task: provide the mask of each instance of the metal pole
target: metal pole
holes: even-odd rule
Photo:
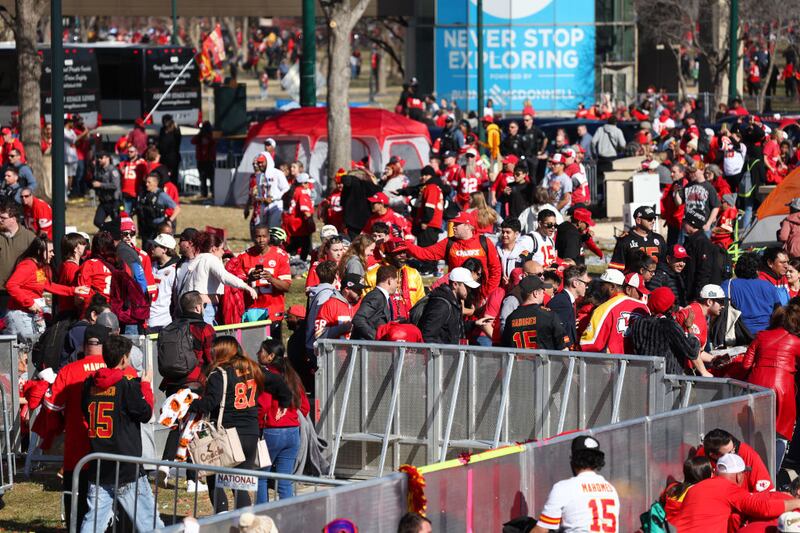
[[[484,76],[483,53],[483,0],[477,0],[477,19],[476,23],[477,41],[477,105],[478,127],[477,135],[479,140],[483,138],[483,127],[482,122],[484,107]]]
[[[171,0],[171,14],[172,24],[171,45],[178,45],[178,35],[177,12],[177,0]]]
[[[304,107],[316,107],[316,38],[315,0],[303,0],[302,6],[303,28],[303,35],[301,64],[300,105]]]
[[[62,37],[62,17],[61,0],[51,0],[51,7],[51,91],[52,99],[51,106],[52,128],[52,166],[53,236],[56,267],[61,263],[61,243],[65,229],[66,189],[64,178],[64,116],[63,83],[64,55]]]
[[[171,91],[189,67],[195,60],[194,55],[187,64],[183,68],[181,71],[172,82],[153,107],[148,113],[144,119],[144,123],[146,123],[154,112],[155,112],[162,102]]]
[[[738,96],[737,86],[738,52],[739,7],[739,0],[731,0],[730,9],[729,34],[729,86],[728,91],[730,100]]]

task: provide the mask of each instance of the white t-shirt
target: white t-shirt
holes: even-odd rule
[[[77,135],[73,129],[64,128],[64,147],[65,153],[64,158],[64,162],[68,164],[77,162],[78,160],[77,151],[75,145],[77,141]]]
[[[508,251],[503,248],[503,244],[499,242],[496,245],[497,250],[501,263],[504,276],[509,276],[512,270],[516,267],[522,253],[525,252],[531,252],[534,245],[530,236],[525,235],[519,235],[512,250]]]
[[[547,529],[558,530],[569,533],[588,533],[598,531],[605,533],[615,533],[619,531],[619,517],[620,503],[616,489],[602,476],[593,471],[584,471],[576,476],[556,483],[551,490],[540,516],[537,525]]]
[[[154,277],[158,282],[158,292],[156,300],[151,303],[151,309],[148,323],[150,327],[165,326],[172,322],[170,310],[172,300],[173,288],[175,284],[176,276],[176,264],[173,263],[163,268],[156,265],[152,268]]]

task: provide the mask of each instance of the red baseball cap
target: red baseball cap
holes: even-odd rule
[[[474,214],[472,212],[462,211],[455,217],[451,221],[454,225],[465,224],[471,225],[473,228],[477,226],[476,225]]]
[[[482,120],[483,120],[483,122],[493,123],[493,116],[489,115],[485,115]]]
[[[565,157],[560,153],[556,153],[551,157],[550,162],[556,164],[564,164],[565,162]]]
[[[591,213],[588,209],[584,208],[577,208],[573,210],[572,218],[573,220],[580,221],[584,222],[590,226],[595,226],[596,224],[591,217]]]
[[[408,251],[408,244],[406,240],[395,237],[384,243],[384,252],[387,254],[393,254],[400,253]]]
[[[630,273],[625,276],[624,285],[627,286],[631,286],[637,289],[641,295],[647,295],[651,292],[645,287],[644,278],[637,273]]]
[[[306,307],[301,304],[295,304],[288,309],[287,313],[297,317],[300,319],[304,319],[306,316]]]
[[[389,199],[386,194],[382,192],[378,192],[367,199],[371,203],[381,203],[385,205],[389,205]]]
[[[12,130],[11,129],[7,127],[3,127],[1,131],[0,129],[0,133],[3,135],[10,134],[12,133]]]
[[[504,158],[503,157],[502,163],[505,164],[515,164],[515,165],[519,162],[519,158],[515,155],[513,154],[509,154],[509,155]]]
[[[683,246],[679,244],[674,244],[671,255],[677,259],[687,259],[690,257],[686,250]]]

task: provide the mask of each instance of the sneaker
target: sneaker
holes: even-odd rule
[[[203,492],[208,492],[208,488],[207,485],[199,481],[196,482],[192,480],[187,480],[187,492],[191,493],[196,492],[200,493]]]
[[[156,482],[158,486],[165,488],[169,488],[169,467],[163,466],[159,466],[156,477]]]

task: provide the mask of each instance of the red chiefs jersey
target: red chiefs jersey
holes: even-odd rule
[[[386,214],[379,216],[374,214],[368,219],[361,233],[372,233],[374,224],[378,222],[389,224],[391,235],[402,239],[411,234],[411,226],[409,220],[392,209],[387,209]]]
[[[453,165],[449,166],[445,169],[443,174],[441,178],[443,182],[449,185],[455,189],[457,189],[458,185],[458,179],[461,172],[461,167],[457,164],[454,163]]]
[[[124,196],[133,197],[137,197],[140,190],[144,189],[144,183],[147,172],[147,164],[143,159],[139,158],[132,161],[124,161],[119,164],[119,168],[121,176],[121,191]]]
[[[258,256],[252,247],[230,261],[238,263],[227,268],[242,279],[247,280],[249,275],[259,266],[279,280],[291,282],[291,273],[288,253],[276,246],[272,246],[263,254]],[[278,290],[264,280],[263,284],[258,282],[254,286],[259,295],[254,302],[249,295],[245,295],[245,309],[268,309],[270,320],[280,320],[284,312],[285,306],[285,292]]]
[[[352,305],[336,296],[333,296],[326,301],[320,309],[317,315],[314,326],[315,330],[315,336],[319,337],[324,332],[325,328],[339,325],[350,322],[358,309],[359,304]],[[328,337],[331,338],[337,338],[350,339],[350,331],[337,337]]]
[[[632,353],[626,346],[627,335],[630,321],[638,315],[649,315],[649,311],[646,305],[642,302],[629,297],[623,293],[619,293],[596,308],[592,314],[588,325],[584,331],[580,343],[583,352],[608,352],[614,354]]]
[[[746,477],[743,485],[750,492],[762,492],[775,490],[769,472],[760,455],[749,445],[743,442],[734,441],[735,445],[734,453],[739,455],[750,470],[745,473]],[[704,447],[700,446],[696,452],[696,456],[705,456]],[[716,460],[711,459],[712,466],[716,469]]]
[[[67,260],[62,263],[58,275],[57,283],[63,285],[73,287],[77,287],[77,279],[79,268],[79,264],[71,260]],[[70,311],[76,308],[75,295],[70,296],[58,296],[58,307],[59,311]]]
[[[706,346],[708,333],[708,325],[699,303],[693,302],[686,307],[679,310],[675,315],[676,321],[683,327],[685,331],[694,335],[700,342],[701,349]],[[694,321],[690,329],[685,326],[685,321],[690,311],[694,311]]]
[[[485,169],[481,166],[476,166],[473,172],[468,174],[465,166],[459,169],[457,193],[456,202],[464,209],[469,208],[471,194],[480,191],[483,185],[488,179]]]
[[[111,270],[107,267],[103,261],[95,258],[90,258],[81,265],[78,271],[77,286],[90,286],[90,293],[86,297],[86,301],[89,301],[94,293],[99,293],[103,295],[108,299],[110,298],[112,274]]]
[[[417,214],[418,220],[422,223],[425,219],[425,208],[433,209],[434,213],[431,219],[425,223],[430,227],[435,228],[441,228],[443,220],[444,202],[443,194],[441,188],[435,184],[426,184],[422,190],[421,198],[418,204],[418,209]]]
[[[340,231],[344,230],[343,208],[341,204],[341,191],[335,191],[325,200],[326,204],[324,215],[324,220],[335,227]]]
[[[310,189],[305,186],[299,186],[295,188],[288,210],[283,214],[283,226],[290,237],[299,236],[306,236],[312,234],[315,229],[313,218],[313,202]]]
[[[43,232],[47,234],[48,239],[52,241],[53,235],[53,230],[52,225],[53,223],[51,206],[46,202],[38,198],[32,197],[32,206],[24,205],[24,217],[26,227],[31,230],[34,234],[39,235]]]

